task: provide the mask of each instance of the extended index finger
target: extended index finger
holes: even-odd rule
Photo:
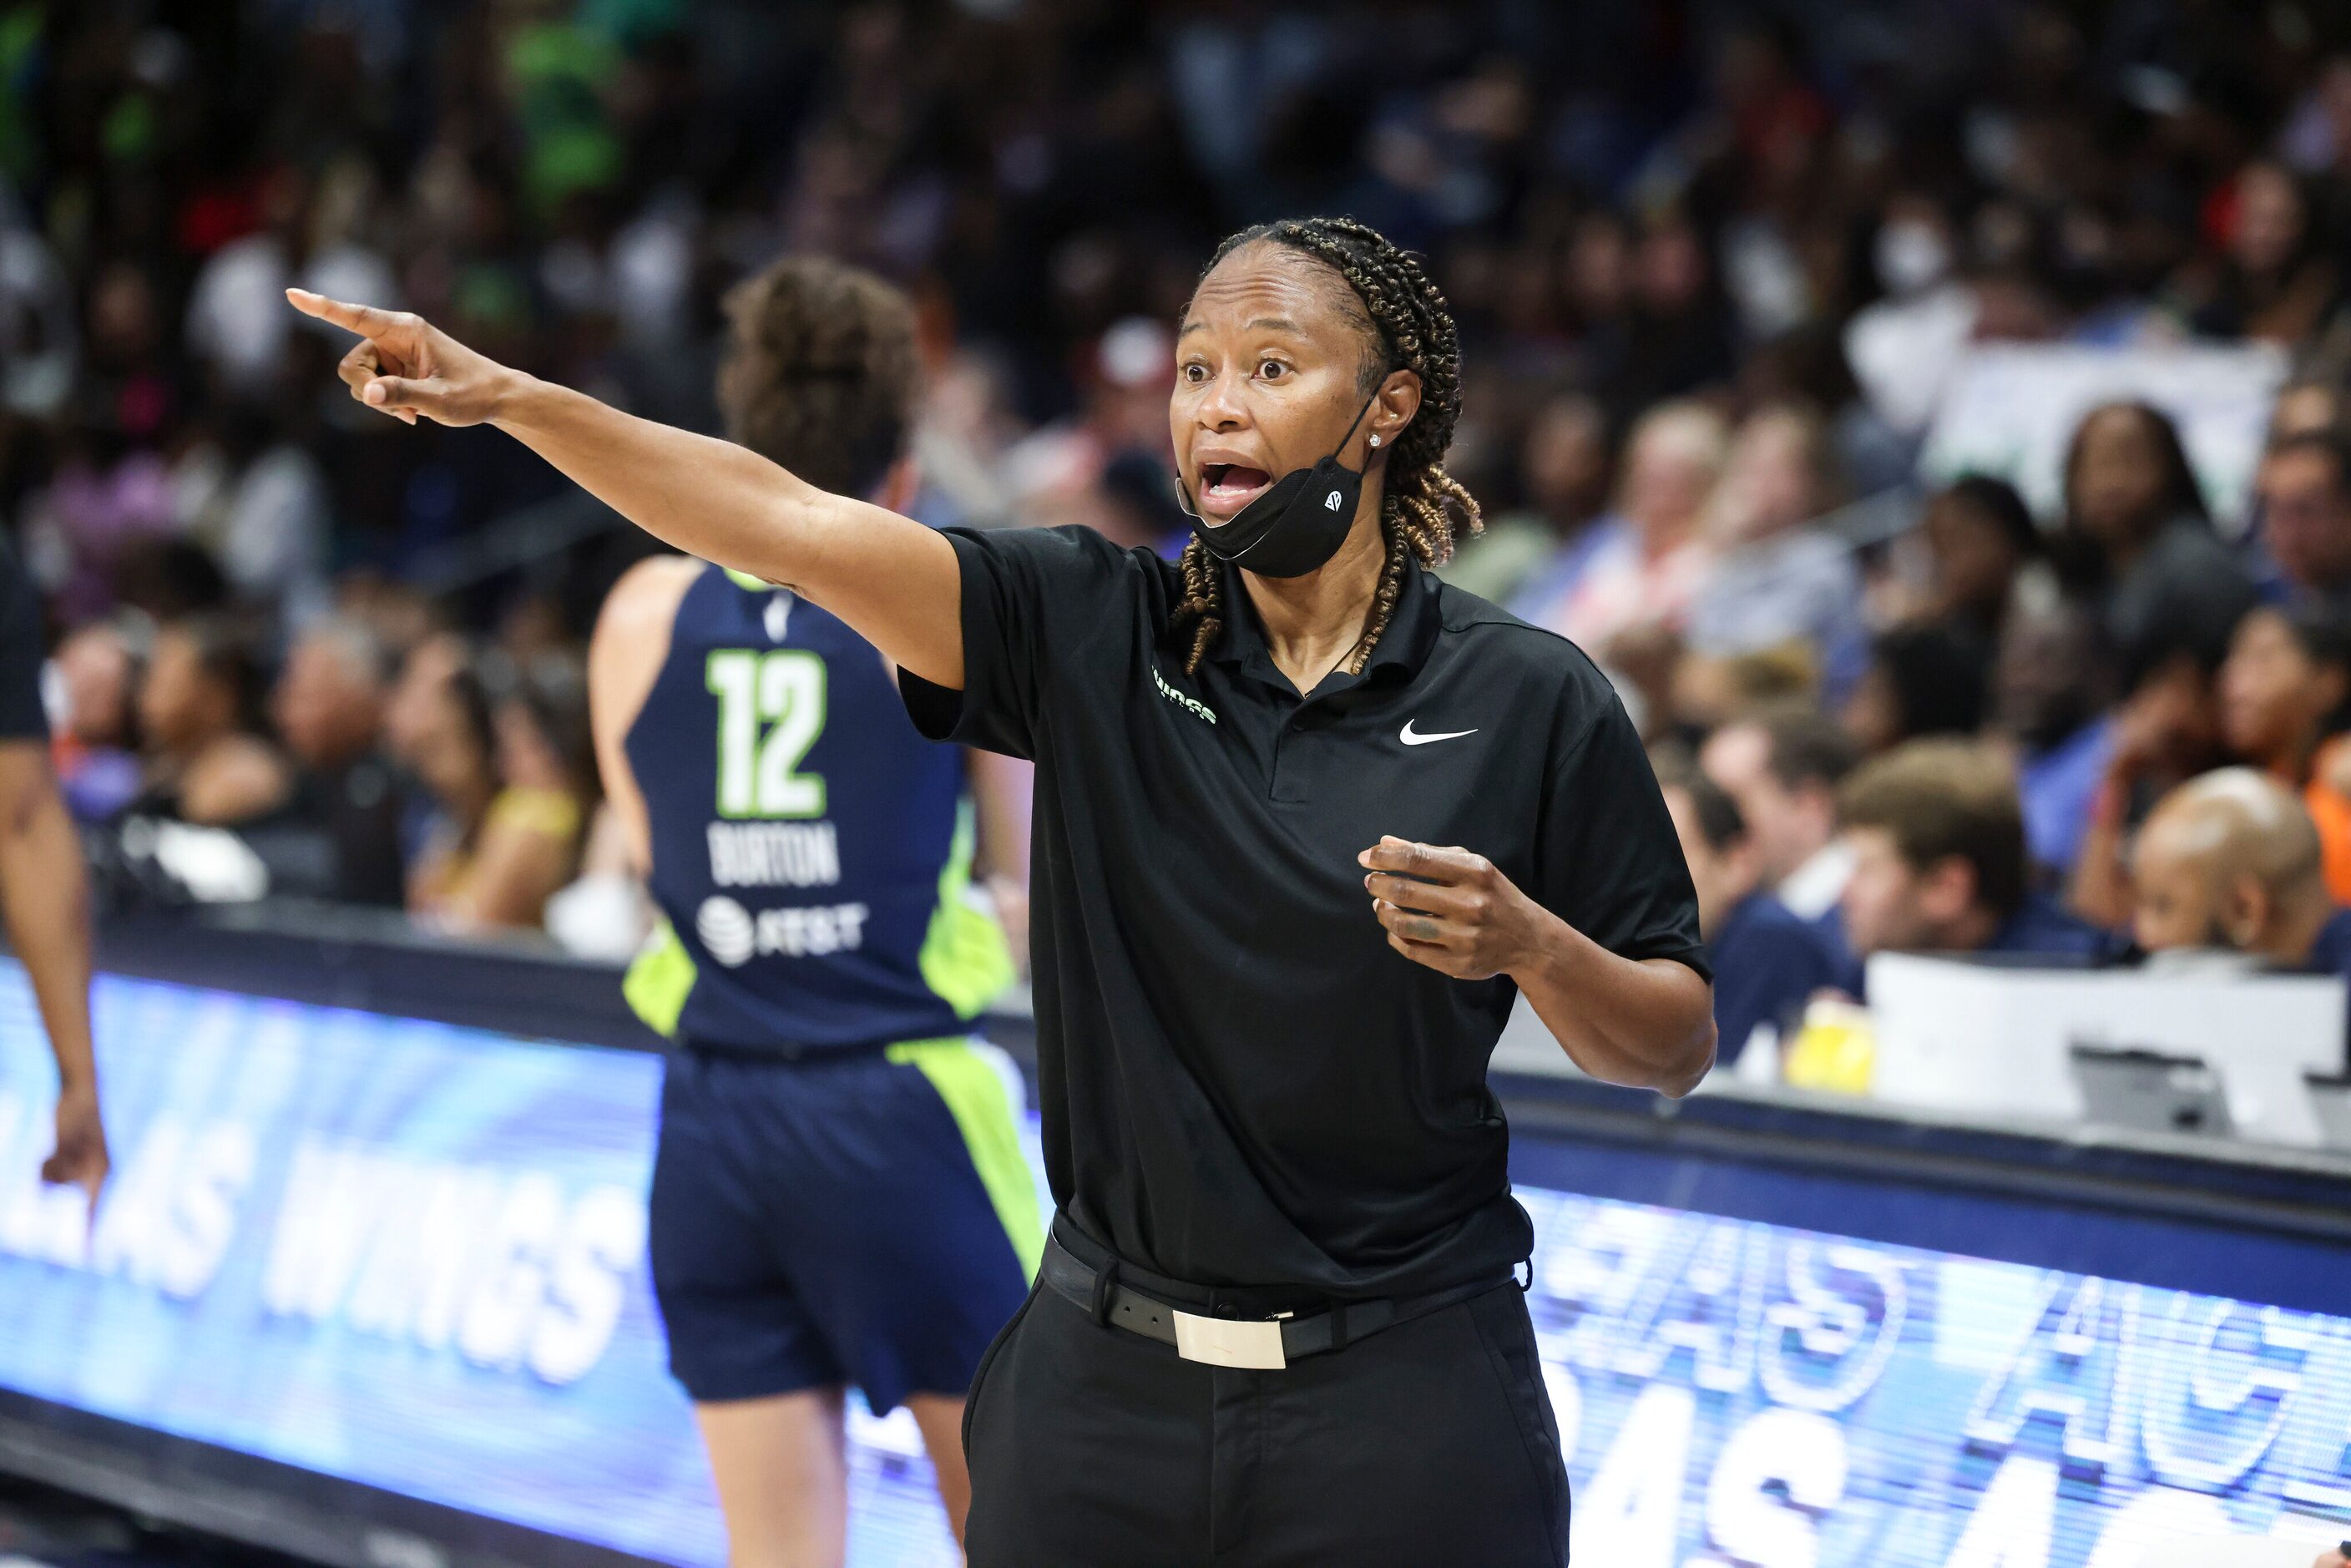
[[[398,314],[374,307],[344,302],[303,289],[289,287],[286,291],[289,302],[301,312],[325,320],[371,340],[385,335],[399,325]]]
[[[1460,848],[1426,845],[1389,835],[1359,855],[1359,862],[1370,869],[1395,873],[1433,882],[1448,883],[1466,879],[1483,867],[1482,858]]]

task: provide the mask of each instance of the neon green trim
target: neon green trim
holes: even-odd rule
[[[696,965],[667,919],[661,919],[623,977],[623,998],[647,1025],[664,1037],[674,1037],[681,1014],[698,977]]]
[[[955,1119],[975,1168],[1023,1270],[1025,1279],[1033,1284],[1041,1256],[1043,1227],[1033,1178],[1020,1146],[1008,1094],[996,1069],[964,1040],[959,1038],[902,1042],[889,1046],[884,1056],[893,1063],[913,1064],[924,1072]]]
[[[1014,982],[1016,974],[1008,946],[996,919],[973,902],[970,893],[970,872],[976,843],[976,813],[968,797],[960,802],[948,855],[938,878],[938,898],[917,960],[925,983],[963,1019],[973,1019]]]
[[[732,569],[722,569],[726,578],[737,586],[751,591],[774,591],[778,586],[749,573]]]

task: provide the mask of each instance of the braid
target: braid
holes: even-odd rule
[[[1348,667],[1358,673],[1388,624],[1403,588],[1406,551],[1430,569],[1448,559],[1458,538],[1482,528],[1481,512],[1473,497],[1442,467],[1459,413],[1461,394],[1458,334],[1444,298],[1416,256],[1395,246],[1372,227],[1349,217],[1317,217],[1257,225],[1231,235],[1220,245],[1202,276],[1243,246],[1261,240],[1288,246],[1325,263],[1345,282],[1359,308],[1370,347],[1362,390],[1367,396],[1390,370],[1410,369],[1423,383],[1420,408],[1390,451],[1381,515],[1385,556],[1372,610]],[[1176,622],[1196,627],[1186,670],[1194,671],[1223,625],[1222,577],[1196,538],[1187,545],[1180,560],[1186,594],[1174,612]]]
[[[1185,665],[1186,674],[1193,674],[1223,628],[1221,576],[1201,540],[1196,538],[1187,541],[1178,560],[1184,586],[1184,597],[1173,610],[1175,622],[1193,621],[1195,631]]]

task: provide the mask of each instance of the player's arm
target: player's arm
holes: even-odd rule
[[[607,803],[620,826],[632,870],[642,878],[651,871],[651,841],[648,811],[626,753],[625,741],[666,660],[677,610],[704,564],[689,558],[664,556],[638,562],[621,577],[601,606],[588,652],[588,700],[596,758]]]
[[[26,969],[60,1073],[56,1147],[41,1172],[46,1181],[83,1186],[94,1203],[109,1171],[109,1157],[101,1123],[88,1001],[91,966],[88,888],[80,843],[57,789],[46,746],[36,738],[0,740],[0,905],[13,951]]]
[[[839,616],[894,662],[935,685],[959,690],[964,683],[959,571],[952,545],[935,530],[866,502],[824,492],[746,448],[625,414],[586,395],[498,365],[414,316],[340,302],[298,289],[287,292],[296,308],[360,335],[338,371],[360,402],[412,423],[420,415],[451,426],[489,423],[515,436],[580,486],[649,532],[694,555],[786,585]]]

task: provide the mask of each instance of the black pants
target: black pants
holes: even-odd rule
[[[1279,1371],[1234,1370],[1184,1361],[1172,1347],[1093,1321],[1087,1312],[1040,1283],[982,1361],[967,1399],[965,1431],[974,1490],[966,1541],[970,1568],[1329,1568],[1533,1567],[1567,1563],[1568,1484],[1523,1294],[1510,1284]]]

